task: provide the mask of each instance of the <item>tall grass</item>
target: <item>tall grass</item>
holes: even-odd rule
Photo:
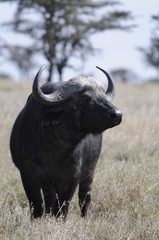
[[[48,239],[56,239],[61,240],[65,239],[94,240],[131,240],[154,240],[159,239],[159,85],[155,84],[135,85],[117,85],[117,94],[114,102],[123,112],[123,120],[122,124],[115,128],[111,129],[104,133],[102,152],[96,170],[93,187],[93,192],[91,208],[87,219],[81,219],[78,205],[77,192],[71,203],[67,220],[64,223],[60,218],[57,222],[54,218],[42,218],[31,222],[28,204],[22,185],[18,171],[12,162],[9,150],[9,138],[11,129],[16,116],[23,106],[31,89],[30,84],[16,84],[8,82],[0,82],[0,167],[0,239],[35,239],[39,240]]]

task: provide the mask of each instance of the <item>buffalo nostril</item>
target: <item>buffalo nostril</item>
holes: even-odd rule
[[[123,115],[121,111],[119,110],[117,111],[116,112],[117,116],[121,117],[122,119],[122,115]]]

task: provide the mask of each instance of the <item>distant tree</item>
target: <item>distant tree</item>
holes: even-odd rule
[[[131,82],[136,82],[138,81],[138,77],[137,74],[130,70],[125,68],[118,68],[113,70],[112,69],[111,74],[113,78],[114,79],[119,82],[124,82],[122,83]]]
[[[156,26],[155,27],[152,33],[153,34],[150,40],[150,44],[148,48],[142,48],[140,47],[139,49],[142,53],[144,56],[146,63],[157,70],[157,76],[159,80],[159,15],[155,15],[157,16],[152,16],[152,19]]]
[[[15,61],[21,70],[27,70],[33,66],[32,60],[35,54],[40,54],[47,59],[49,67],[48,81],[51,81],[53,71],[56,69],[59,75],[59,80],[62,80],[62,77],[64,68],[69,67],[73,68],[74,66],[70,65],[70,58],[75,57],[82,61],[86,59],[88,55],[92,54],[95,50],[90,40],[90,36],[99,32],[106,31],[104,30],[119,29],[126,30],[130,28],[128,21],[131,17],[131,12],[116,10],[116,6],[119,6],[119,1],[106,0],[81,0],[77,1],[71,0],[25,0],[11,0],[17,3],[17,10],[13,21],[5,24],[5,27],[9,27],[17,33],[31,38],[30,44],[24,47],[23,45],[11,45],[5,44],[4,49],[9,52],[9,56],[12,61]]]
[[[2,53],[5,57],[5,61],[9,61],[14,62],[15,65],[19,68],[22,75],[23,77],[23,73],[25,73],[27,79],[29,76],[29,72],[30,70],[34,65],[33,57],[34,53],[31,48],[30,50],[29,48],[16,45],[17,46],[7,45],[5,42],[2,47]]]

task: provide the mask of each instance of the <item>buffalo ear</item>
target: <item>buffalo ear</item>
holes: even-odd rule
[[[62,122],[63,112],[64,111],[59,111],[57,112],[49,112],[47,113],[43,116],[42,117],[40,123],[41,128],[44,128],[53,127],[60,124]]]

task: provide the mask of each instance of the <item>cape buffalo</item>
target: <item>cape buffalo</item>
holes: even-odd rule
[[[11,153],[14,163],[20,171],[22,181],[30,206],[32,219],[42,216],[45,207],[45,214],[54,215],[57,217],[61,215],[65,218],[67,214],[69,205],[77,186],[79,185],[79,203],[82,216],[86,216],[91,199],[91,190],[94,173],[97,161],[100,153],[102,142],[102,131],[120,124],[122,118],[122,114],[111,102],[115,93],[114,83],[108,73],[102,69],[98,67],[106,76],[108,80],[108,86],[106,92],[103,86],[92,77],[75,77],[66,82],[48,82],[41,87],[39,85],[40,78],[44,65],[38,72],[34,80],[32,93],[29,97],[24,107],[18,116],[14,124],[11,135],[10,144]]]

